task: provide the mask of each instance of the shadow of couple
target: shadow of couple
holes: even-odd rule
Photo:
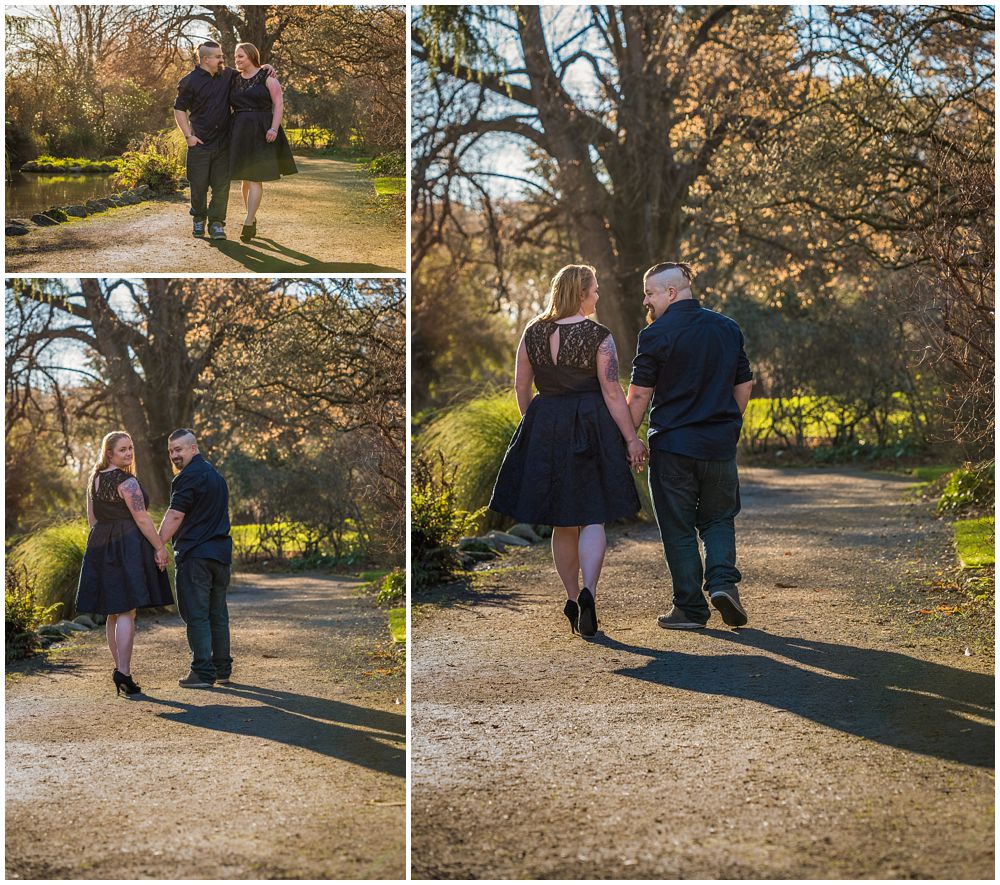
[[[769,633],[744,627],[738,631],[720,630],[699,631],[698,635],[759,652],[693,654],[631,645],[601,634],[593,641],[605,647],[649,657],[647,664],[615,670],[619,675],[689,691],[745,699],[793,713],[828,727],[889,746],[963,764],[993,768],[995,759],[994,728],[995,678],[894,652]]]
[[[345,702],[252,685],[234,683],[209,691],[201,690],[200,697],[234,696],[257,703],[252,705],[216,703],[188,703],[144,695],[142,701],[174,709],[176,712],[159,712],[159,716],[188,726],[216,731],[257,737],[319,753],[401,778],[405,777],[405,715],[351,704]]]
[[[280,244],[273,239],[262,237],[255,237],[250,243],[234,240],[207,240],[212,246],[250,270],[261,273],[268,273],[286,271],[299,271],[349,273],[398,273],[400,270],[368,263],[354,262],[330,262],[319,259]]]

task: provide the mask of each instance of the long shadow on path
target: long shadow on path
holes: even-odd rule
[[[230,240],[208,240],[210,244],[228,257],[239,262],[252,271],[262,273],[294,271],[349,273],[401,273],[396,269],[372,264],[343,262],[328,262],[296,251],[273,240],[258,237],[253,242],[257,247]]]
[[[995,759],[993,719],[994,681],[992,677],[915,658],[904,654],[772,634],[745,628],[739,632],[717,631],[699,635],[765,651],[770,654],[691,654],[630,645],[608,637],[598,637],[598,644],[652,658],[646,665],[614,671],[620,675],[689,691],[740,698],[782,709],[837,730],[900,749],[970,765],[993,768]]]
[[[224,692],[259,702],[259,706],[233,706],[212,703],[205,706],[143,695],[143,701],[172,708],[178,712],[164,712],[157,715],[188,726],[235,734],[257,737],[323,754],[400,778],[405,777],[405,753],[402,743],[405,732],[405,719],[403,715],[371,709],[338,701],[254,686],[233,684]],[[203,690],[203,696],[217,697],[223,693],[223,689]]]

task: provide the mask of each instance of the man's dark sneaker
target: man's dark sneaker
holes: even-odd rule
[[[702,629],[706,627],[706,622],[696,621],[687,615],[681,610],[674,606],[668,614],[659,616],[656,621],[660,627],[666,629],[676,629],[685,630]]]
[[[178,681],[179,686],[187,688],[209,688],[213,687],[213,683],[200,677],[193,671],[189,671],[188,675]]]
[[[219,686],[227,686],[231,684],[231,678],[229,677],[216,678],[214,685]]]
[[[225,240],[226,238],[223,224],[218,222],[210,222],[209,229],[210,238],[214,240]]]
[[[195,218],[193,221],[193,237],[204,237],[206,232],[207,219],[203,218]]]
[[[710,595],[710,600],[712,604],[720,613],[725,623],[730,626],[739,627],[748,623],[748,616],[740,601],[738,591],[735,586],[730,586],[723,589],[713,591]]]

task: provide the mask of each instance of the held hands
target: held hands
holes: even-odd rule
[[[643,469],[648,460],[648,450],[637,436],[627,444],[627,450],[629,465],[638,472],[642,472]]]
[[[155,551],[154,559],[157,566],[162,572],[166,569],[168,561],[168,554],[165,546],[162,546]]]
[[[271,128],[267,130],[265,138],[268,143],[273,143],[277,136],[277,129]]]

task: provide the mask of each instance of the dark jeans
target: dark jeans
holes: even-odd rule
[[[190,214],[196,218],[208,218],[209,222],[225,223],[230,190],[229,157],[229,146],[219,149],[197,145],[187,150],[187,176],[190,182],[191,200]],[[211,202],[208,204],[208,193],[211,187]]]
[[[186,558],[176,568],[176,583],[179,612],[187,627],[187,639],[193,655],[191,670],[207,682],[231,676],[230,636],[226,594],[230,579],[230,565],[212,559]]]
[[[654,449],[650,452],[649,481],[654,511],[673,585],[673,604],[693,620],[704,622],[708,620],[709,608],[704,594],[736,584],[742,579],[735,565],[736,555],[734,518],[740,511],[739,483],[736,461],[704,461]],[[705,549],[704,567],[698,545],[699,534]]]

